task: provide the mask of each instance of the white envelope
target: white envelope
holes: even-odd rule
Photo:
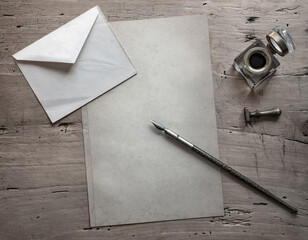
[[[109,90],[136,74],[136,70],[123,49],[110,27],[100,8],[96,6],[83,14],[13,55],[20,69],[52,122],[55,122],[89,102]]]

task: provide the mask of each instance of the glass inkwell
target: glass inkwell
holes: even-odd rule
[[[274,56],[275,52],[276,53],[281,56],[285,56],[287,53],[291,53],[295,50],[295,46],[291,37],[285,29],[281,27],[275,27],[266,37],[268,42],[267,46],[260,40],[258,39],[238,56],[234,60],[234,68],[244,77],[248,84],[252,89],[256,87],[272,75],[280,64],[278,60]]]

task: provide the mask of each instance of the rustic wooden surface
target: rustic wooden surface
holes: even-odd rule
[[[117,0],[95,1],[67,0],[63,1],[39,0],[0,0],[0,208],[0,239],[183,239],[307,239],[308,231],[308,166],[308,57],[308,2],[282,0],[267,2],[261,0],[251,1],[223,1],[195,0],[191,1],[153,0],[145,1],[139,0],[123,1]],[[12,58],[12,54],[96,5],[100,5],[109,21],[113,21],[152,18],[196,14],[208,14],[209,22],[220,155],[222,160],[299,208],[298,216],[294,216],[271,201],[247,187],[228,175],[222,173],[225,215],[221,217],[96,228],[89,230],[89,220],[84,158],[81,114],[80,109],[57,123],[52,125]],[[280,59],[281,65],[275,76],[256,92],[250,92],[242,78],[231,69],[233,58],[256,38],[264,39],[269,30],[276,25],[286,26],[294,38],[297,48],[294,53]],[[242,112],[244,105],[253,109],[279,106],[283,113],[277,121],[267,119],[253,122],[253,126],[245,126]]]

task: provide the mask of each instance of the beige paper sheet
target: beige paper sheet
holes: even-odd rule
[[[137,75],[97,99],[83,108],[84,136],[91,226],[99,226],[214,216],[223,215],[223,202],[220,171],[211,164],[156,130],[149,119],[160,122],[218,158],[218,148],[209,42],[207,17],[203,15],[110,23],[112,28],[138,71]]]

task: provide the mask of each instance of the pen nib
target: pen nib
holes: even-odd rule
[[[152,120],[150,120],[155,127],[160,130],[165,130],[165,127],[163,125]]]

